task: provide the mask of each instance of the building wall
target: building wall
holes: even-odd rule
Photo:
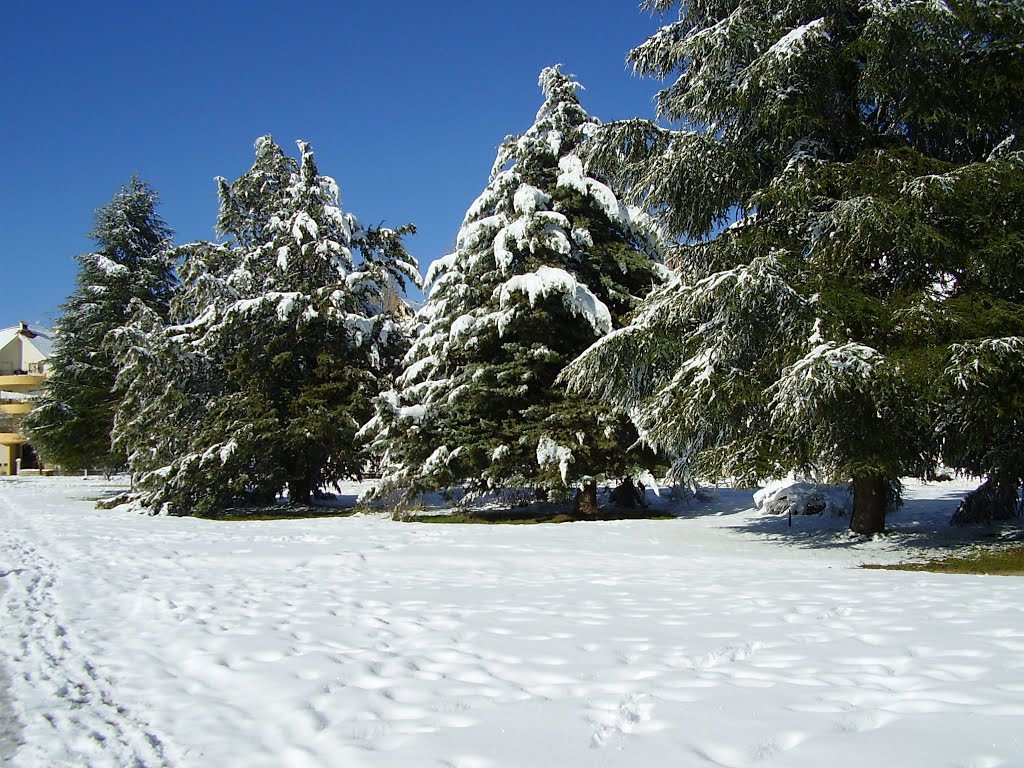
[[[18,457],[18,452],[17,447],[0,444],[0,476],[14,474],[16,467],[16,460]]]
[[[32,331],[24,323],[19,326],[0,330],[0,376],[10,376],[22,373],[30,373],[19,382],[8,379],[5,384],[8,391],[0,392],[0,402],[23,402],[38,394],[39,376],[45,374],[46,352],[49,348],[49,336]],[[26,452],[21,443],[24,439],[17,431],[22,415],[0,414],[0,433],[6,433],[6,442],[0,443],[0,475],[11,475],[17,472],[17,461]],[[16,435],[14,442],[10,439],[12,433]],[[28,456],[34,455],[30,450]]]
[[[0,375],[9,374],[15,371],[39,372],[46,358],[30,341],[26,342],[20,337],[14,337],[0,349]]]
[[[15,337],[0,350],[0,375],[12,373],[16,370],[22,370],[22,343]]]

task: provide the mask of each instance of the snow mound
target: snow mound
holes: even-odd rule
[[[843,516],[852,510],[852,496],[847,485],[821,485],[789,479],[772,482],[754,494],[754,505],[764,515],[782,515],[791,513],[795,515],[828,515]]]

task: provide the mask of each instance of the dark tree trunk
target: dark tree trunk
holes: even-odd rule
[[[887,487],[886,478],[881,475],[868,475],[853,478],[853,512],[851,517],[850,528],[854,532],[862,534],[884,533],[887,501]]]
[[[311,501],[312,490],[311,485],[307,478],[291,478],[288,482],[290,501],[293,503],[309,505]]]
[[[320,487],[318,480],[320,474],[319,470],[322,465],[319,461],[320,457],[314,448],[295,455],[287,468],[287,483],[291,503],[310,505],[316,492]]]
[[[626,477],[610,494],[610,500],[615,506],[627,508],[634,508],[644,505],[644,496],[631,477]]]
[[[597,485],[596,480],[591,480],[584,483],[582,487],[578,489],[574,501],[573,514],[578,517],[590,517],[595,516],[598,510],[597,497]]]

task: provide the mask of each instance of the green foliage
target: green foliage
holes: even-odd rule
[[[1002,477],[990,477],[979,487],[964,497],[951,519],[951,525],[972,525],[989,524],[995,521],[1006,521],[1020,515],[1022,510],[1019,493],[1021,480]]]
[[[643,520],[673,520],[675,516],[644,509],[603,509],[594,514],[582,518],[555,508],[551,505],[540,504],[526,508],[494,511],[488,510],[434,514],[403,514],[394,518],[399,521],[414,523],[489,525],[507,524],[512,525],[552,524],[586,521]]]
[[[501,487],[530,486],[564,497],[582,477],[620,474],[651,461],[651,452],[638,446],[636,429],[623,413],[593,398],[568,394],[558,378],[565,366],[596,339],[621,325],[659,278],[659,236],[648,217],[621,204],[612,189],[586,169],[580,156],[587,134],[599,124],[579,105],[576,82],[553,67],[540,74],[545,100],[532,127],[524,135],[508,137],[499,150],[489,185],[467,212],[454,252],[432,264],[426,280],[433,285],[426,305],[419,315],[421,326],[396,387],[379,401],[376,420],[369,427],[387,470],[386,489],[405,488],[410,494],[460,484],[474,494]]]
[[[939,417],[938,430],[943,439],[943,453],[949,464],[977,475],[988,474],[998,485],[1015,489],[1024,483],[1024,386],[1024,336],[1002,337],[953,345],[948,366],[938,384]]]
[[[251,522],[351,517],[357,513],[357,509],[305,504],[283,503],[277,503],[262,506],[254,505],[233,509],[219,509],[203,516],[207,519],[225,522]]]
[[[48,464],[56,464],[71,472],[94,467],[115,468],[125,464],[125,455],[111,445],[111,433],[121,396],[114,387],[121,360],[117,342],[119,332],[139,306],[165,319],[175,281],[172,258],[169,252],[172,233],[157,214],[158,195],[143,181],[135,177],[106,205],[96,211],[96,225],[90,233],[99,250],[76,257],[79,265],[75,290],[61,308],[62,314],[57,323],[53,354],[47,362],[47,387],[22,424],[33,444]]]
[[[940,455],[956,466],[984,473],[1019,473],[1019,403],[995,390],[997,380],[1019,392],[1017,364],[1006,357],[986,359],[985,344],[1021,335],[1024,160],[1018,138],[1023,131],[1024,21],[1020,4],[1011,2],[915,3],[720,0],[684,4],[651,0],[644,6],[662,13],[678,7],[680,16],[629,55],[638,73],[673,80],[657,100],[661,115],[684,126],[676,131],[637,119],[604,126],[589,153],[593,166],[610,175],[673,234],[691,241],[675,254],[681,275],[635,316],[631,329],[604,339],[573,365],[565,377],[575,391],[603,395],[614,404],[640,412],[643,435],[706,471],[719,466],[745,476],[813,467],[842,479],[926,473]],[[970,368],[989,371],[984,382],[963,375]]]
[[[344,477],[359,477],[367,458],[357,430],[372,416],[372,403],[407,345],[399,294],[407,280],[418,281],[418,269],[402,246],[402,237],[414,229],[365,229],[353,215],[342,211],[336,182],[319,174],[308,145],[300,142],[301,160],[287,158],[268,136],[258,140],[254,167],[233,184],[220,181],[221,206],[218,227],[230,244],[195,243],[183,247],[182,288],[174,302],[172,324],[164,327],[141,311],[126,333],[127,361],[120,380],[127,393],[117,421],[117,439],[128,453],[138,501],[152,511],[208,516],[247,505],[267,506],[286,491],[293,503],[306,504],[322,489]]]

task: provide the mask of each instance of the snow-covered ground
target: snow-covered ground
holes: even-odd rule
[[[20,734],[21,726],[12,709],[11,702],[10,681],[5,667],[0,665],[0,766],[7,765],[20,744]],[[0,602],[5,589],[4,583],[0,581]],[[0,659],[3,659],[6,654],[2,654]]]
[[[902,533],[868,540],[843,533],[844,521],[830,518],[765,518],[754,513],[750,493],[719,491],[715,502],[680,508],[681,519],[532,526],[403,525],[381,517],[242,523],[148,517],[94,508],[103,480],[30,478],[0,482],[0,573],[5,584],[0,640],[23,744],[11,759],[12,766],[275,766],[449,766],[716,766],[997,768],[1024,764],[1024,579],[857,570],[861,562],[887,562],[936,553],[964,534],[944,526],[966,484],[910,485],[907,506],[890,520]]]

